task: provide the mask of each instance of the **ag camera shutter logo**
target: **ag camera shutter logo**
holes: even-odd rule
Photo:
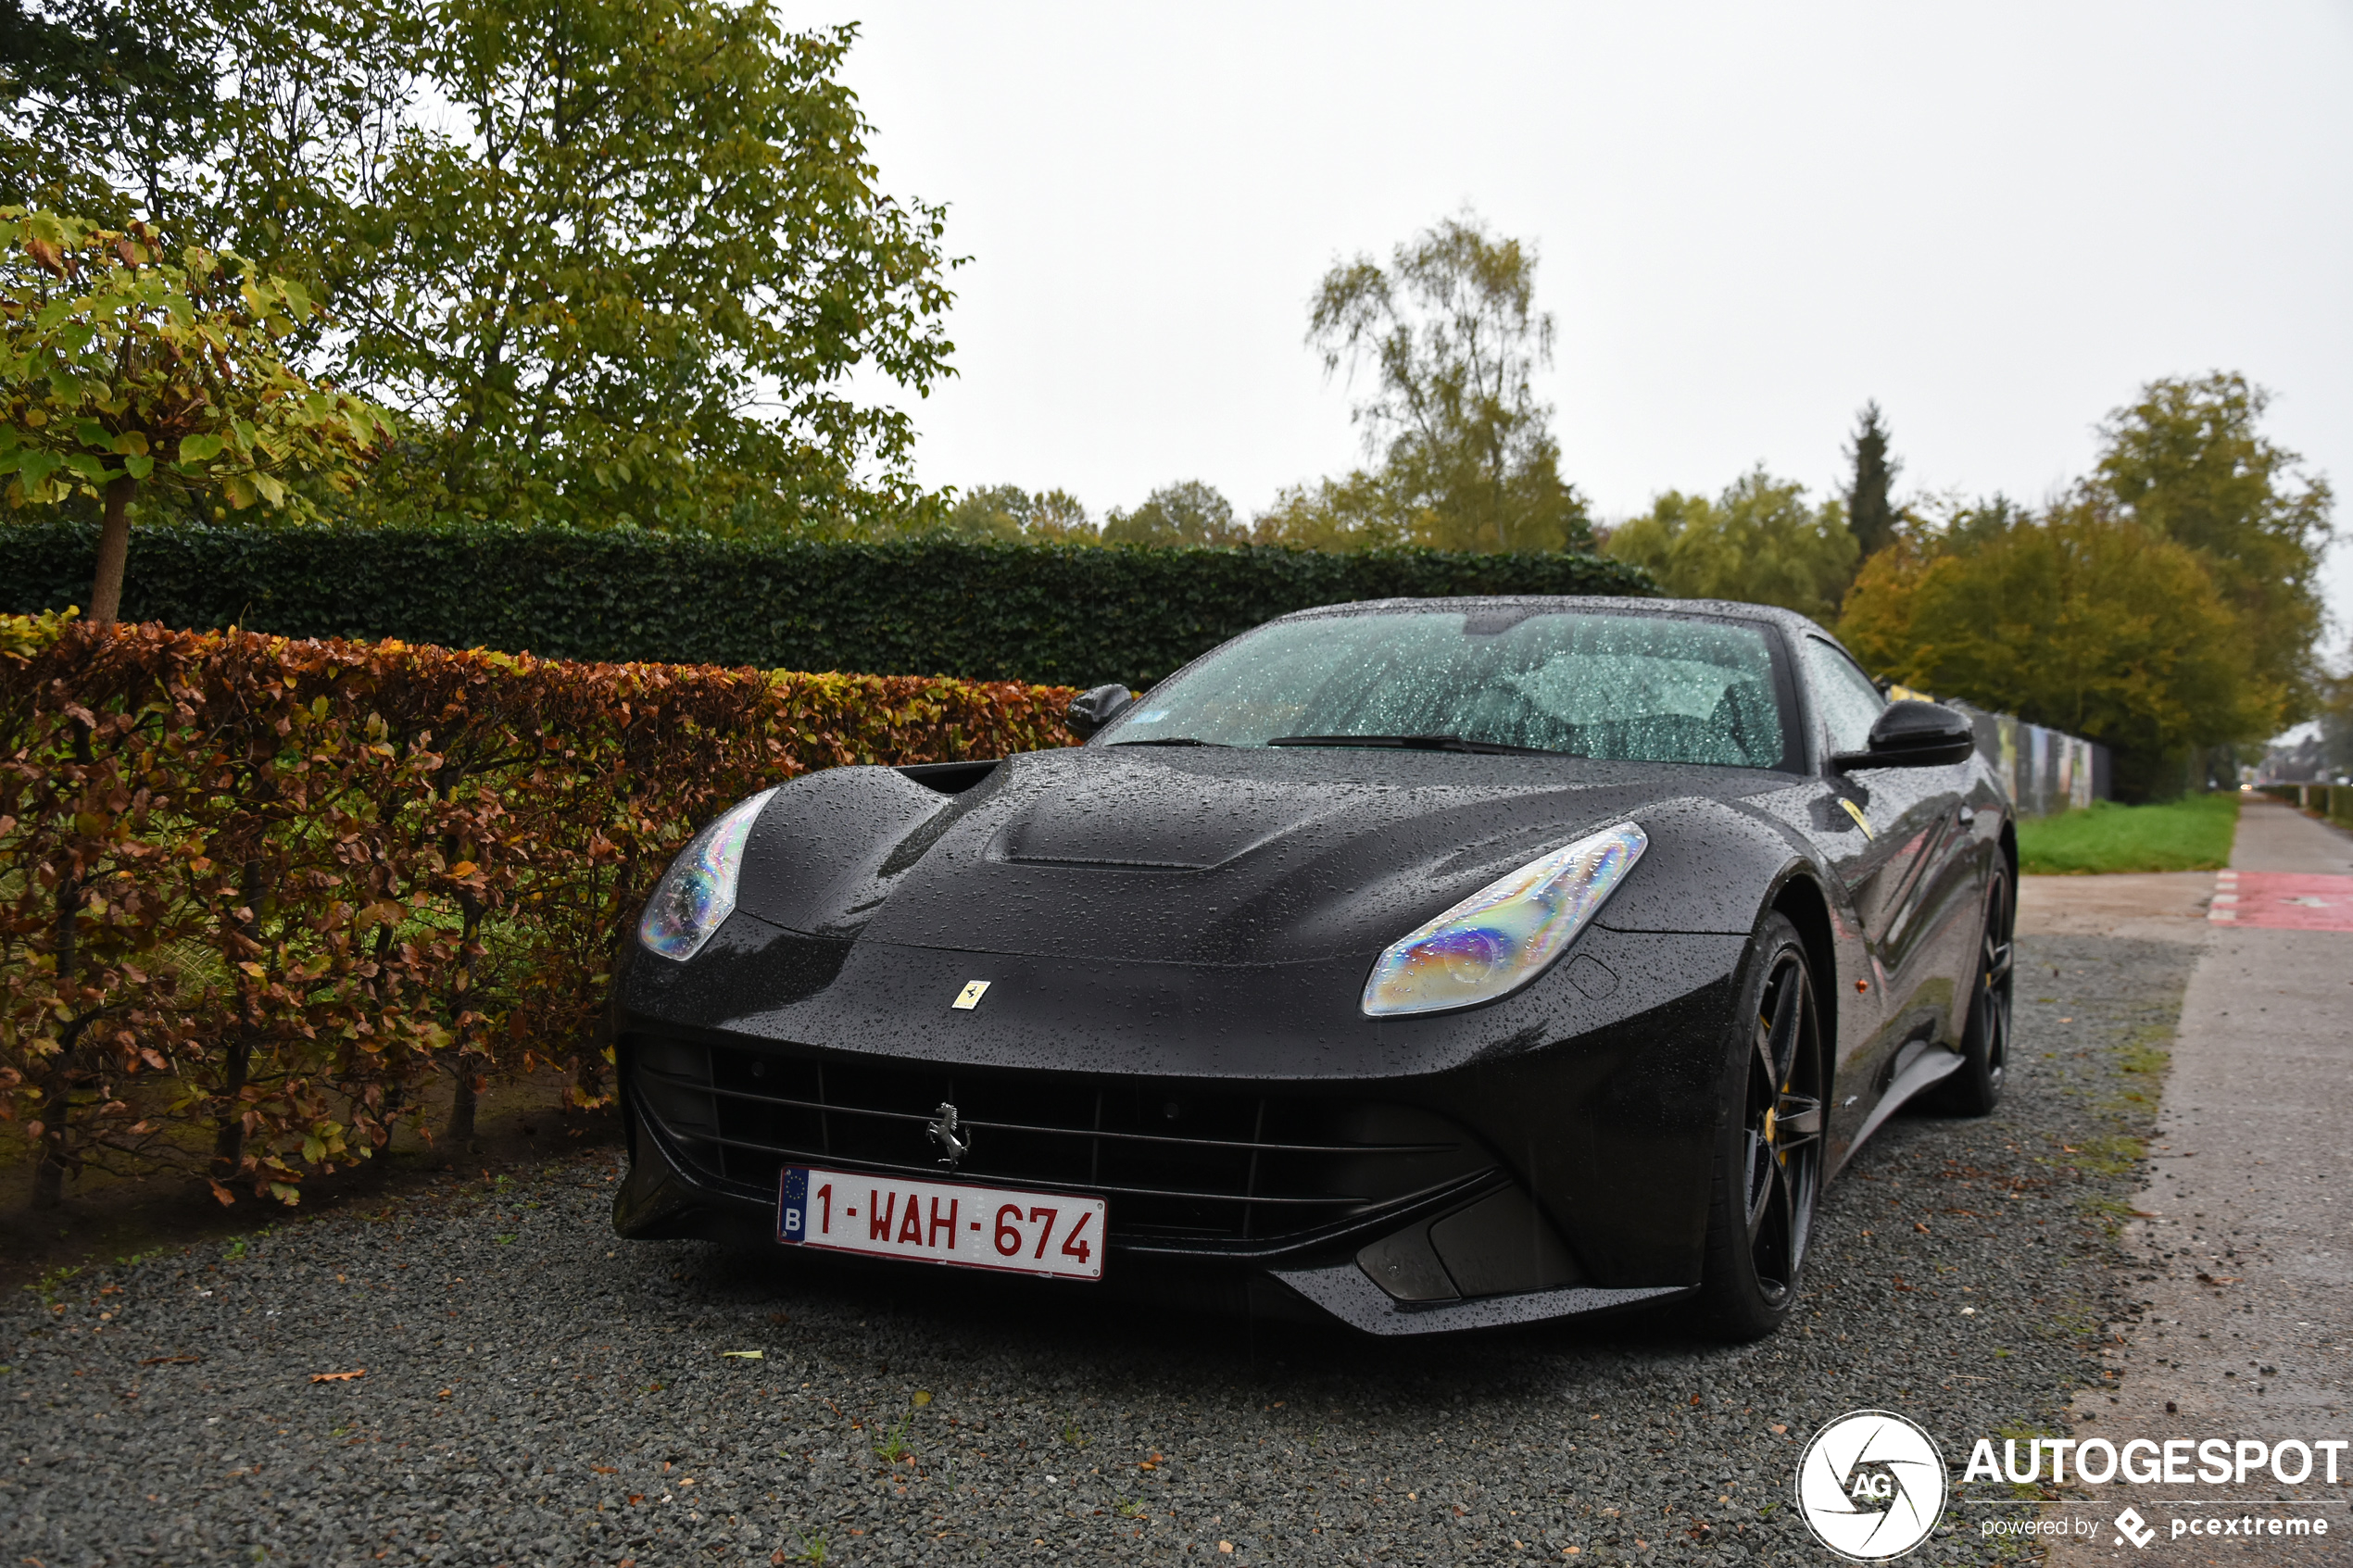
[[[1905,1555],[1927,1538],[1943,1515],[1947,1491],[1946,1470],[1940,1452],[1925,1430],[1903,1416],[1876,1410],[1858,1410],[1832,1420],[1814,1435],[1802,1457],[1795,1486],[1797,1508],[1817,1539],[1838,1556],[1856,1562],[1879,1562]]]

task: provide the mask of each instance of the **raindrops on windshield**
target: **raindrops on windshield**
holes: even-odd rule
[[[1525,615],[1500,625],[1457,609],[1314,616],[1263,627],[1151,693],[1115,722],[1104,738],[1110,745],[1176,738],[1230,746],[1263,746],[1281,736],[1440,736],[1608,759],[1774,767],[1782,759],[1782,721],[1766,633],[1753,626],[1660,615],[1579,611]]]

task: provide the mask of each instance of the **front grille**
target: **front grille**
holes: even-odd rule
[[[635,1092],[707,1180],[772,1198],[784,1164],[824,1164],[930,1178],[1084,1189],[1108,1198],[1111,1238],[1132,1241],[1264,1243],[1298,1236],[1464,1185],[1492,1164],[1453,1123],[1423,1109],[1364,1100],[1270,1095],[1200,1081],[1111,1077],[843,1060],[642,1038],[630,1043]],[[941,1104],[954,1104],[971,1148],[951,1174],[927,1132]]]

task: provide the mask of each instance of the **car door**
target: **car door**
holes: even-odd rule
[[[1816,718],[1818,774],[1826,795],[1817,813],[1826,830],[1818,836],[1853,901],[1878,972],[1882,1005],[1881,1035],[1869,1054],[1870,1092],[1884,1090],[1898,1052],[1914,1042],[1940,1039],[1948,1035],[1955,996],[1945,935],[1959,907],[1969,902],[1970,865],[1961,789],[1969,773],[1967,766],[1831,770],[1829,757],[1866,750],[1870,728],[1887,702],[1851,658],[1828,639],[1808,633],[1801,639],[1801,657]]]

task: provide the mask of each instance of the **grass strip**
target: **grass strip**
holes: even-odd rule
[[[2085,874],[2216,870],[2227,864],[2241,800],[2236,792],[2217,792],[2158,804],[2127,806],[2106,801],[2050,817],[2020,820],[2018,826],[2020,870],[2023,874]]]

